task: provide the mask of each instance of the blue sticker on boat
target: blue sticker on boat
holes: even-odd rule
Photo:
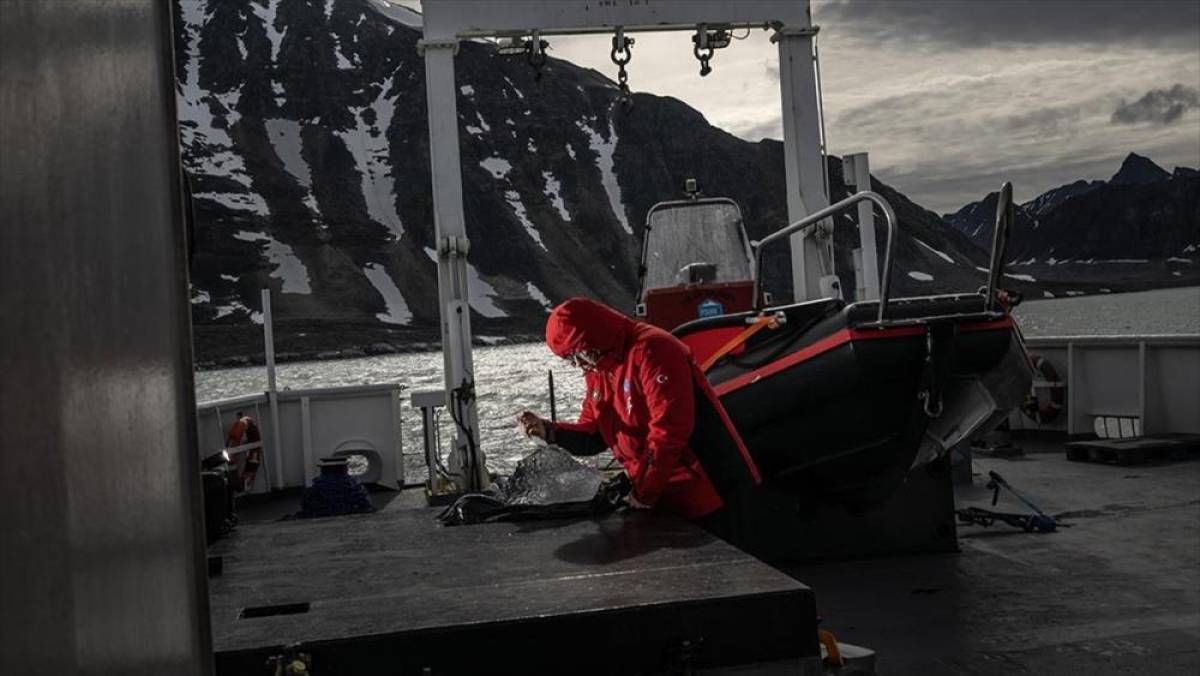
[[[703,318],[719,316],[724,314],[724,307],[720,302],[714,299],[707,299],[699,304],[698,309],[698,317]]]

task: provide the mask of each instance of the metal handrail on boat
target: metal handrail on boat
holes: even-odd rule
[[[1000,280],[1003,271],[1008,242],[1009,231],[1015,218],[1015,207],[1013,201],[1013,188],[1011,182],[1004,182],[998,196],[996,216],[991,253],[988,272],[988,282],[985,293],[985,311],[990,312],[994,311],[998,300],[995,292]]]
[[[887,236],[881,282],[878,315],[878,321],[882,324],[889,297],[889,290],[895,237],[896,217],[889,203],[880,195],[872,191],[861,191],[814,213],[771,234],[753,244],[755,260],[754,277],[753,307],[755,311],[761,310],[762,252],[766,244],[815,227],[821,221],[863,201],[871,201],[880,207],[884,214],[887,227]]]

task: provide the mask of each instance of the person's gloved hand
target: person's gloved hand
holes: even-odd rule
[[[520,413],[517,417],[517,421],[523,432],[528,437],[535,437],[547,440],[549,429],[549,423],[533,412],[527,410]]]
[[[621,472],[613,476],[602,481],[597,491],[596,499],[606,502],[614,508],[618,507],[625,503],[625,498],[630,493],[631,487],[631,482],[625,472]]]
[[[626,504],[630,507],[636,509],[651,509],[652,505],[648,505],[641,502],[631,493],[626,497]]]

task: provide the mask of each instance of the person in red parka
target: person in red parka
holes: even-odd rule
[[[756,465],[686,345],[662,329],[635,321],[609,307],[585,298],[572,298],[554,309],[548,319],[545,338],[551,351],[583,369],[587,390],[577,423],[552,423],[527,410],[517,417],[526,434],[541,437],[576,455],[594,455],[609,447],[632,481],[631,506],[662,508],[692,520],[715,523],[717,513],[736,492],[761,482]]]

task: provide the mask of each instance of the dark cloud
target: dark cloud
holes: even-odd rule
[[[1200,3],[1193,0],[1117,0],[1084,2],[1079,0],[845,0],[818,1],[813,3],[814,23],[836,26],[839,34],[853,34],[875,40],[894,39],[914,45],[931,42],[967,47],[1027,46],[1031,44],[1059,45],[1074,43],[1102,43],[1127,44],[1131,41],[1193,49],[1200,40]]]
[[[904,94],[890,96],[844,110],[837,118],[836,123],[840,126],[857,127],[861,126],[886,125],[895,123],[902,111],[911,111],[918,108],[923,104],[928,104],[931,97],[925,92],[913,92]]]
[[[1111,119],[1112,124],[1133,124],[1147,122],[1164,125],[1173,123],[1180,119],[1187,110],[1200,108],[1200,94],[1196,88],[1177,84],[1169,89],[1157,89],[1149,91],[1136,101],[1128,102],[1123,98],[1112,114]]]
[[[1072,123],[1080,121],[1081,115],[1080,108],[1076,106],[1063,106],[1059,107],[1044,107],[1000,118],[999,124],[1000,130],[1016,133],[1031,131],[1041,135],[1053,134],[1061,131]]]

